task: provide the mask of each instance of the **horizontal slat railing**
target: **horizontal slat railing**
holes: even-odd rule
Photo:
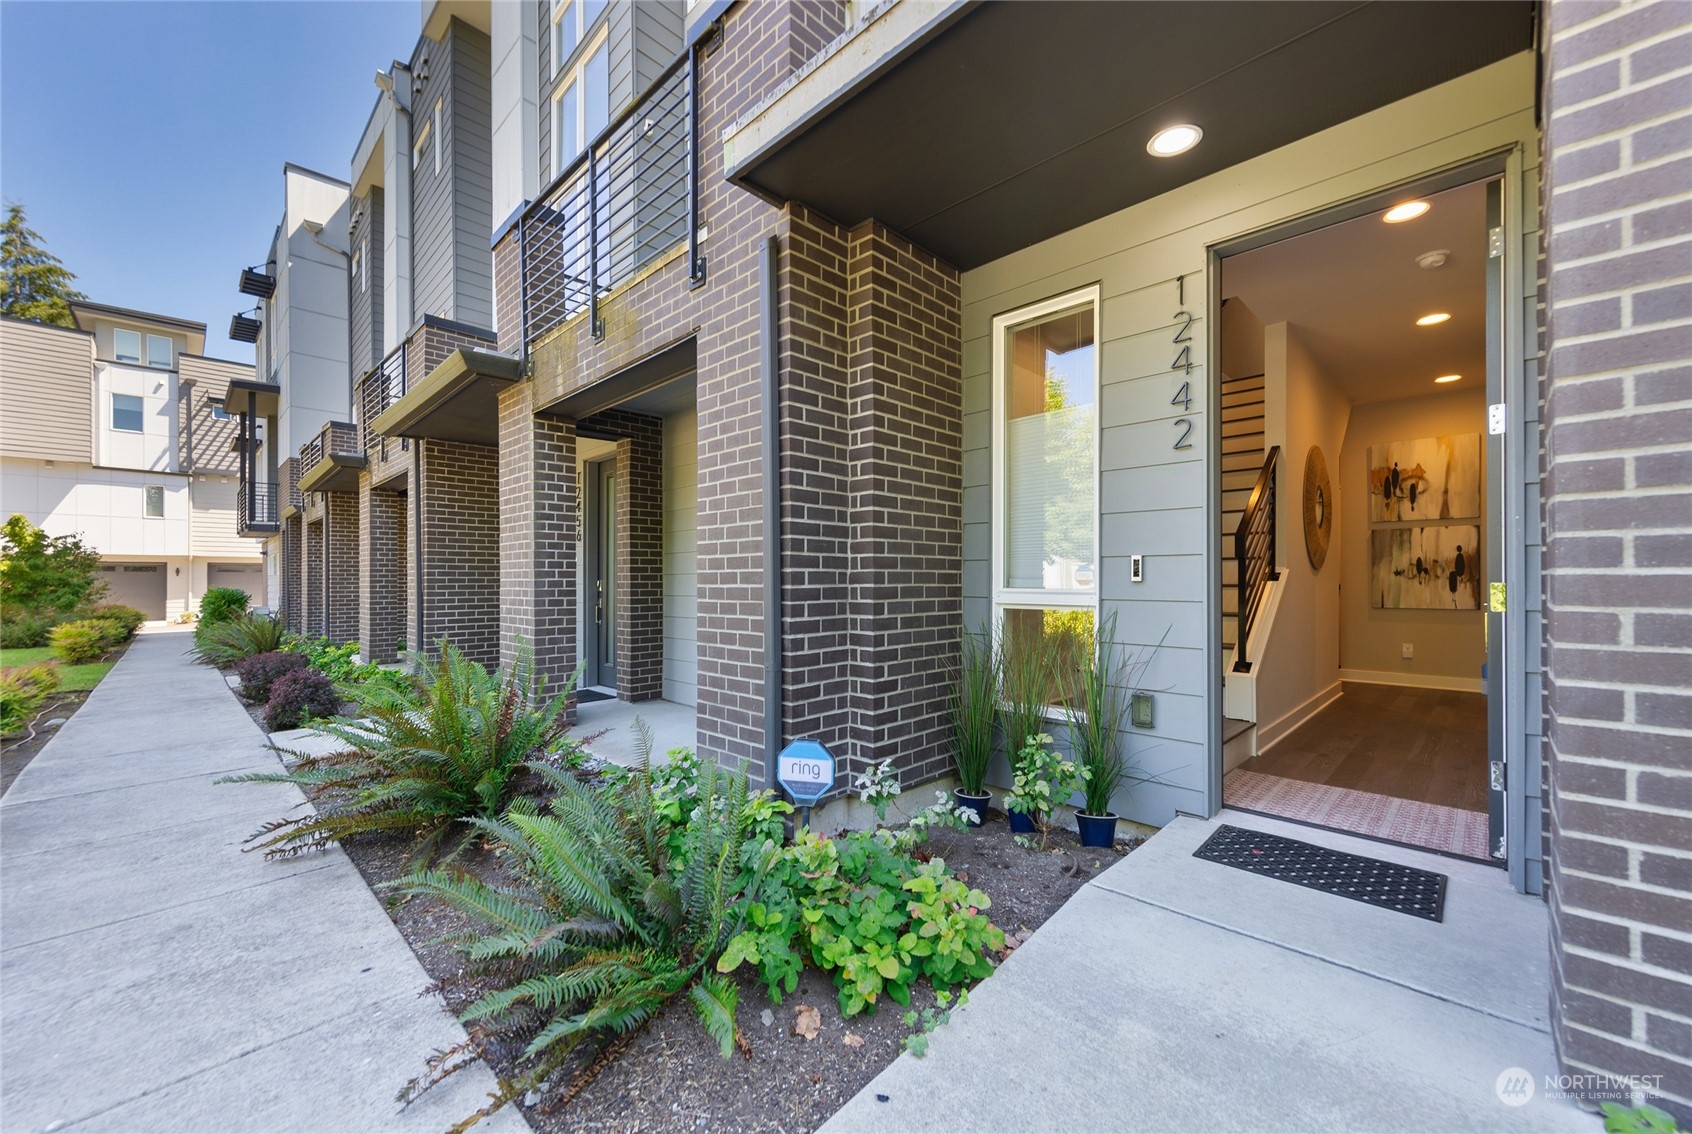
[[[359,419],[358,426],[363,452],[385,460],[388,455],[388,439],[375,433],[372,426],[374,419],[399,400],[406,393],[406,366],[407,344],[403,342],[384,358],[380,365],[370,371],[360,380],[358,394]],[[402,451],[409,447],[409,441],[401,438],[400,447]]]
[[[1236,671],[1250,671],[1247,649],[1253,622],[1265,595],[1268,582],[1278,579],[1276,564],[1276,470],[1280,449],[1276,446],[1269,450],[1235,534],[1234,554],[1237,564],[1237,601],[1238,637]]]

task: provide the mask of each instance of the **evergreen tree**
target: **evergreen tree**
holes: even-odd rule
[[[27,226],[24,205],[14,202],[7,206],[6,218],[0,226],[0,314],[69,328],[75,326],[68,303],[87,298],[69,285],[76,278],[57,258],[41,246],[41,236]]]

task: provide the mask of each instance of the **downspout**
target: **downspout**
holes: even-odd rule
[[[761,398],[761,441],[763,475],[762,520],[766,546],[763,605],[764,637],[764,719],[766,788],[776,789],[777,758],[783,743],[782,662],[782,572],[783,560],[780,521],[779,371],[777,334],[779,250],[778,239],[772,236],[760,241],[759,315]]]

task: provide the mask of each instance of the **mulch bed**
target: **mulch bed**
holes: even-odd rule
[[[588,1050],[555,1078],[545,1099],[521,1106],[533,1129],[550,1134],[566,1131],[736,1131],[788,1134],[815,1129],[897,1057],[912,1029],[903,1022],[905,1008],[890,1001],[875,1014],[843,1018],[832,979],[807,966],[795,993],[772,1005],[761,982],[744,967],[737,975],[741,996],[738,1016],[752,1054],[725,1060],[699,1024],[686,998],[679,998],[601,1060]],[[940,830],[927,847],[992,899],[991,916],[1011,940],[1036,929],[1087,881],[1123,857],[1124,850],[1080,850],[1073,834],[1054,829],[1046,852],[1017,846],[1001,813],[992,813],[981,829],[968,832]],[[448,1007],[460,1011],[479,991],[455,983],[464,971],[456,950],[438,939],[477,927],[472,919],[431,898],[387,903],[391,918],[431,977],[447,984]],[[403,875],[414,846],[408,839],[363,835],[343,845],[377,895],[381,884]],[[498,876],[499,865],[486,851],[476,850],[459,857],[458,865],[485,877]],[[481,1054],[501,1077],[513,1074],[516,1052],[485,1043]],[[815,1008],[821,1017],[816,1037],[808,1040],[793,1030],[800,1006]],[[914,988],[911,1008],[921,1010],[935,1003],[926,983]],[[560,1106],[557,1098],[574,1087],[580,1091]],[[407,1075],[423,1072],[423,1054]]]

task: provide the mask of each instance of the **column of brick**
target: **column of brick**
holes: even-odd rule
[[[325,561],[324,520],[307,519],[304,524],[304,544],[302,560],[302,574],[301,633],[311,637],[326,635],[325,606]]]
[[[282,589],[281,598],[284,626],[291,633],[301,633],[303,629],[302,611],[303,555],[303,522],[298,515],[283,520],[281,545],[282,561],[278,568]]]
[[[416,442],[417,468],[413,491],[418,497],[422,578],[423,648],[431,652],[446,637],[468,657],[490,667],[498,664],[500,655],[500,542],[499,455],[496,447],[428,439]]]
[[[335,644],[357,641],[360,633],[361,558],[360,553],[360,498],[358,492],[342,492],[324,493],[325,585],[325,632]]]
[[[1692,1123],[1692,763],[1692,460],[1692,5],[1663,0],[1652,3],[1552,3],[1545,34],[1549,357],[1544,409],[1545,643],[1553,1032],[1561,1065],[1567,1073],[1658,1077],[1656,1104]]]
[[[575,424],[533,413],[533,383],[524,381],[503,390],[499,402],[500,662],[508,665],[515,658],[520,639],[532,647],[537,670],[548,678],[549,687],[557,689],[574,673],[579,661],[577,642],[578,505]],[[572,692],[568,710],[573,714],[575,700]]]
[[[359,541],[358,556],[358,639],[362,655],[367,659],[388,664],[396,659],[396,643],[405,636],[405,579],[404,532],[405,498],[396,492],[374,487],[370,473],[360,473],[358,496]]]

